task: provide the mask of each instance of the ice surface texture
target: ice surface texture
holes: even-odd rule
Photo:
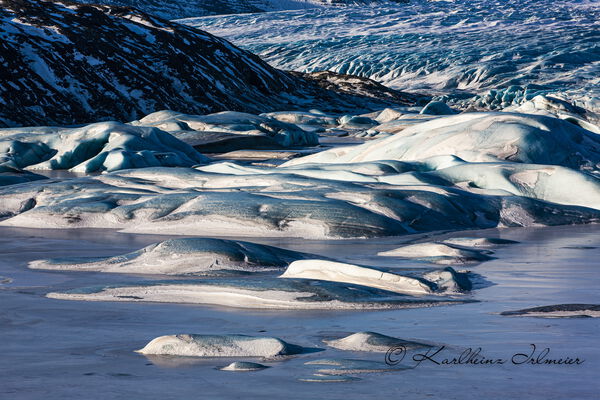
[[[15,169],[48,170],[69,169],[73,171],[86,173],[93,172],[113,171],[128,168],[141,168],[154,166],[187,167],[202,163],[207,163],[208,159],[189,146],[165,132],[155,128],[137,127],[115,122],[102,122],[78,128],[44,127],[0,129],[0,166],[10,167]]]
[[[591,97],[599,97],[598,73],[600,66],[598,46],[600,39],[600,7],[593,1],[515,0],[449,0],[445,1],[414,1],[394,7],[359,7],[351,9],[316,9],[307,11],[188,19],[183,22],[223,37],[261,56],[274,66],[289,70],[311,71],[328,70],[368,77],[403,90],[442,92],[457,90],[473,91],[531,85],[530,90],[580,91]]]
[[[36,269],[71,270],[80,271],[96,271],[116,273],[160,274],[173,275],[201,275],[208,274],[213,275],[225,272],[242,271],[255,272],[284,269],[290,262],[312,256],[306,254],[269,246],[246,242],[220,239],[198,238],[179,238],[157,243],[131,253],[107,258],[80,258],[40,260],[30,263],[28,267]]]
[[[138,353],[149,355],[166,355],[208,357],[272,357],[297,354],[303,351],[302,347],[287,343],[278,338],[240,335],[208,335],[181,334],[157,337],[149,343]]]

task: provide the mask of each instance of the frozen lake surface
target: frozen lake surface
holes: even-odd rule
[[[496,259],[468,268],[485,278],[488,286],[471,292],[469,297],[479,302],[431,308],[382,311],[265,311],[171,304],[61,301],[45,298],[45,293],[92,285],[160,279],[156,277],[79,272],[47,272],[26,269],[27,261],[68,256],[109,256],[134,250],[168,237],[119,233],[109,230],[44,230],[0,227],[0,304],[0,340],[5,344],[0,362],[0,397],[13,399],[46,398],[189,398],[199,394],[211,398],[264,398],[267,393],[273,397],[346,399],[350,397],[479,399],[483,398],[594,399],[600,388],[596,375],[600,367],[599,318],[541,318],[500,316],[500,312],[543,305],[573,303],[598,303],[600,240],[600,225],[535,228],[526,228],[440,234],[436,238],[471,236],[496,237],[515,240],[520,244],[497,248]],[[321,340],[361,331],[373,331],[391,336],[447,346],[448,355],[461,353],[464,349],[481,347],[486,358],[510,358],[516,353],[530,353],[530,343],[551,350],[549,358],[578,357],[586,361],[579,365],[438,365],[423,363],[415,368],[389,372],[351,375],[359,379],[345,383],[305,382],[319,366],[304,363],[322,359],[350,359],[383,362],[385,354],[344,351],[327,347]],[[158,336],[178,333],[263,335],[278,337],[286,341],[322,351],[279,360],[246,359],[272,367],[254,372],[238,373],[217,370],[235,360],[145,356],[132,352]],[[351,263],[403,266],[401,261],[376,256],[377,252],[390,250],[407,241],[423,237],[406,236],[372,240],[313,241],[296,239],[252,239],[261,243],[327,256]]]

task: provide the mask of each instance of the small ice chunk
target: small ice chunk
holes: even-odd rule
[[[364,331],[366,332],[358,332],[343,338],[331,340],[323,340],[328,346],[343,350],[355,351],[374,352],[387,352],[391,348],[395,346],[402,346],[407,350],[429,347],[432,347],[427,344],[405,340],[394,337],[388,336],[374,332]]]
[[[237,361],[230,364],[220,369],[220,370],[224,371],[245,372],[256,371],[268,368],[270,367],[258,363],[248,362]]]
[[[135,352],[147,355],[167,355],[201,357],[264,357],[268,358],[285,355],[298,354],[304,352],[302,347],[287,343],[278,338],[240,335],[213,335],[179,334],[158,337],[154,339],[141,349]]]

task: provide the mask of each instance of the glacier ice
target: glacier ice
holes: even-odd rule
[[[425,242],[404,246],[391,250],[378,253],[379,256],[398,257],[430,262],[437,264],[458,264],[477,263],[493,259],[489,255],[491,251],[452,245],[448,244],[431,242]]]
[[[306,362],[305,365],[318,366],[317,374],[334,375],[357,374],[370,373],[377,373],[395,371],[411,368],[400,364],[392,366],[380,361],[375,361],[355,359],[320,359]]]
[[[257,272],[279,270],[286,267],[292,261],[309,257],[310,255],[274,247],[241,241],[206,238],[177,238],[150,245],[132,253],[104,258],[67,258],[31,261],[28,268],[55,270],[96,271],[115,273],[159,274],[172,275],[207,275],[230,274],[235,271]]]
[[[309,259],[307,260],[293,261],[279,278],[296,278],[313,279],[338,282],[342,282],[377,288],[393,292],[413,294],[430,294],[436,289],[435,285],[426,280],[383,271],[372,267],[367,267],[325,260]]]
[[[223,371],[245,372],[256,371],[264,369],[269,368],[269,367],[262,364],[250,362],[237,361],[219,369]]]
[[[136,352],[146,355],[166,355],[200,357],[259,357],[270,358],[301,353],[304,349],[299,346],[287,343],[280,339],[272,337],[237,335],[209,335],[187,334],[178,334],[158,337],[149,342],[146,346]]]
[[[374,288],[337,282],[305,279],[281,279],[275,278],[253,279],[222,279],[217,280],[144,282],[138,284],[88,287],[62,292],[52,292],[47,294],[47,298],[65,300],[137,302],[183,303],[222,306],[228,307],[254,309],[297,310],[333,310],[356,309],[374,310],[425,307],[466,303],[471,300],[439,295],[422,295],[416,296],[391,292]]]
[[[600,305],[596,304],[558,304],[554,305],[550,305],[535,307],[513,311],[506,311],[501,313],[501,315],[510,316],[522,316],[548,318],[596,318],[600,317]]]
[[[368,77],[387,85],[408,91],[451,94],[462,97],[492,90],[496,91],[489,99],[507,106],[518,96],[531,98],[533,93],[564,92],[574,95],[583,94],[586,100],[600,97],[597,77],[600,65],[597,50],[600,9],[595,1],[559,2],[551,0],[454,0],[450,1],[415,1],[399,6],[356,7],[350,10],[312,10],[305,12],[291,12],[211,17],[188,19],[183,22],[226,38],[260,56],[272,65],[283,69],[309,72],[325,70]]]
[[[130,123],[135,126],[147,126],[159,128],[170,133],[179,139],[193,146],[202,151],[206,150],[211,142],[210,137],[220,133],[212,142],[227,139],[228,143],[221,143],[220,147],[213,147],[212,150],[221,152],[230,151],[242,148],[271,148],[318,145],[318,136],[314,133],[305,131],[293,124],[285,122],[266,116],[262,116],[239,112],[227,111],[206,115],[189,115],[167,110],[163,110],[146,116],[138,121]]]
[[[427,344],[413,341],[409,341],[389,336],[374,332],[364,331],[366,332],[358,332],[342,338],[325,340],[324,341],[328,346],[342,350],[372,352],[388,352],[392,347],[399,346],[403,346],[406,350],[410,350],[420,348],[427,348],[432,346]]]
[[[168,133],[155,128],[137,127],[116,122],[101,122],[76,128],[50,127],[14,128],[0,129],[0,165],[14,169],[45,170],[67,169],[72,171],[85,173],[111,171],[129,168],[141,168],[153,166],[190,167],[197,164],[206,163],[208,159],[189,146]]]
[[[386,160],[414,161],[442,155],[456,156],[467,162],[486,162],[509,161],[523,163],[561,165],[569,168],[596,171],[600,168],[600,136],[565,121],[545,116],[511,113],[478,113],[474,112],[436,119],[409,127],[388,138],[353,147],[337,148],[287,162],[284,166],[298,165],[307,162],[341,163]]]

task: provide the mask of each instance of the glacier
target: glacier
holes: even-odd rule
[[[561,93],[591,109],[600,110],[598,73],[600,66],[599,44],[600,40],[600,8],[596,1],[510,0],[443,0],[439,1],[414,1],[397,6],[358,7],[347,9],[331,8],[259,14],[190,18],[180,21],[223,37],[261,57],[278,68],[308,72],[325,70],[368,77],[391,87],[457,99],[472,98],[465,107],[476,105],[491,108],[504,107],[529,100],[537,94]]]

